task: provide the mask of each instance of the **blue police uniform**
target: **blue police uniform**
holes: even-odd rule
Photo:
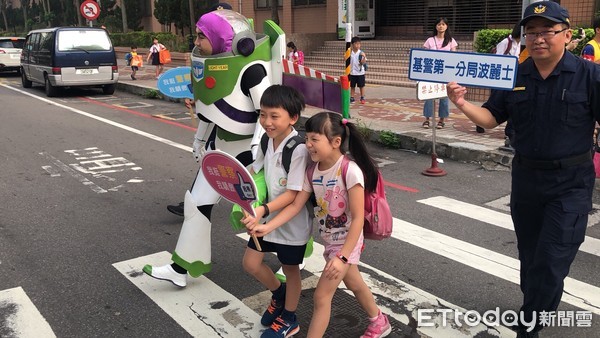
[[[534,311],[555,311],[560,302],[566,277],[580,245],[584,240],[589,212],[591,208],[595,174],[591,154],[591,143],[594,126],[600,115],[600,67],[566,52],[550,75],[545,80],[541,77],[531,58],[519,65],[514,91],[493,90],[489,99],[483,106],[491,112],[499,124],[511,118],[514,130],[513,146],[515,151],[512,167],[511,211],[518,242],[519,257],[521,264],[521,289],[524,295],[522,310],[527,321],[531,320]]]

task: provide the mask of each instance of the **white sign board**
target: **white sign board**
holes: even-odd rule
[[[462,85],[510,90],[514,88],[518,63],[518,58],[514,56],[443,51],[424,49],[411,49],[410,54],[409,71],[408,75],[409,79],[419,81],[425,81],[441,83],[446,83],[454,81]]]
[[[417,100],[425,100],[442,98],[447,97],[446,84],[444,83],[438,83],[422,81],[418,81],[417,84]]]

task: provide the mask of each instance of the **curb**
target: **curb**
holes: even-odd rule
[[[513,154],[490,147],[478,144],[466,142],[462,142],[450,139],[438,138],[436,141],[436,152],[439,158],[467,162],[475,162],[483,165],[487,168],[510,168]],[[420,135],[415,135],[410,132],[403,133],[393,132],[397,139],[397,148],[423,154],[431,154],[433,146],[431,139]],[[117,89],[137,95],[146,97],[149,91],[159,92],[156,88],[139,84],[133,84],[126,82],[117,82]],[[385,131],[369,127],[367,134],[370,142],[381,144],[380,139],[380,134]],[[170,102],[179,103],[184,100],[171,98],[158,93],[158,98]],[[299,119],[302,126],[312,114],[305,114]],[[385,132],[389,133],[391,131],[387,130]]]

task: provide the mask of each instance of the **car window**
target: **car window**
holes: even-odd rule
[[[38,33],[33,33],[29,38],[30,42],[27,44],[27,48],[30,50],[37,50],[37,48],[36,48],[39,43],[40,38],[40,34]]]
[[[0,41],[0,48],[13,48],[22,49],[24,44],[24,39],[3,39],[1,40]]]
[[[111,51],[111,42],[105,30],[65,30],[63,31],[59,31],[58,36],[58,50],[63,52],[66,51]]]
[[[53,33],[49,32],[43,32],[45,33],[41,33],[39,50],[42,51],[48,51],[52,50],[53,38]]]

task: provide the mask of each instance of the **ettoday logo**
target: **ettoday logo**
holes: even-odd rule
[[[525,327],[527,332],[531,332],[536,326],[591,327],[591,323],[592,315],[590,311],[553,311],[549,312],[543,311],[538,313],[534,311],[530,321],[526,320],[523,312],[518,312],[510,310],[500,312],[499,306],[493,310],[489,310],[481,314],[477,311],[471,310],[465,312],[455,309],[417,309],[417,318],[418,326],[427,327],[432,327],[439,323],[441,315],[441,325],[444,327],[448,325],[455,325],[459,327],[465,325],[472,327],[483,324],[489,327],[502,325],[508,327],[520,326]]]

